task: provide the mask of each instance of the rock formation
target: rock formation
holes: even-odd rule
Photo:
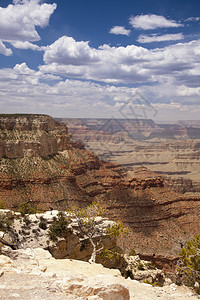
[[[77,223],[77,220],[67,212],[59,212],[55,210],[42,213],[30,214],[22,215],[18,212],[14,212],[10,210],[0,210],[0,252],[4,242],[16,249],[36,248],[40,247],[49,251],[55,259],[60,259],[67,258],[85,261],[89,261],[93,250],[93,248],[87,236],[83,236]],[[107,234],[106,228],[111,227],[116,223],[105,218],[98,217],[94,219],[97,228],[96,233],[93,239],[94,242],[97,246],[97,250],[101,248],[116,254],[115,259],[111,260],[105,259],[101,252],[97,252],[96,262],[110,268],[118,268],[123,274],[127,266],[126,262],[122,255],[122,251],[116,243],[116,237]],[[60,213],[62,213],[63,219],[59,222]],[[51,229],[52,224],[57,224]],[[103,234],[99,234],[102,230]]]
[[[188,192],[200,192],[200,170],[199,166],[200,158],[200,121],[183,121],[176,124],[157,124],[151,120],[147,119],[66,119],[62,119],[67,125],[72,135],[74,140],[83,142],[89,150],[94,152],[102,158],[112,162],[116,162],[127,167],[131,176],[135,169],[139,165],[143,165],[165,177],[165,184],[175,191],[183,193]]]
[[[63,118],[57,119],[66,123],[75,140],[90,141],[94,141],[98,140],[102,138],[103,142],[103,136],[109,138],[110,135],[115,135],[118,133],[126,133],[129,138],[136,140],[150,140],[155,138],[172,139],[200,139],[200,121],[185,121],[179,122],[172,124],[156,124],[153,120],[149,119],[127,119],[129,118],[117,119],[113,118],[107,119],[93,119],[81,118],[77,119]],[[97,133],[98,139],[94,139]],[[110,137],[112,139],[114,137]]]
[[[4,115],[0,117],[0,198],[3,199],[8,208],[17,208],[20,202],[32,202],[39,205],[46,210],[50,207],[62,209],[67,207],[71,201],[81,204],[90,203],[96,195],[104,193],[111,187],[114,181],[121,178],[122,167],[116,164],[112,164],[100,161],[98,157],[92,153],[86,150],[82,144],[72,142],[71,137],[65,124],[61,124],[49,116],[41,115]]]
[[[42,299],[59,300],[118,300],[149,300],[153,299],[172,300],[180,300],[182,299],[192,300],[200,299],[191,290],[183,286],[179,287],[174,284],[162,287],[155,288],[148,284],[140,283],[135,280],[126,279],[121,276],[119,270],[108,269],[99,264],[91,264],[84,262],[66,259],[58,260],[52,258],[49,252],[40,248],[34,249],[29,249],[24,250],[22,249],[14,251],[5,251],[8,256],[0,255],[0,294],[2,300],[13,299],[20,299],[24,300],[31,299],[44,300]]]
[[[133,179],[123,185],[118,185],[106,194],[107,215],[111,220],[120,219],[125,225],[129,227],[129,234],[122,242],[121,246],[126,249],[127,252],[133,249],[139,254],[141,258],[150,259],[158,266],[165,269],[168,272],[174,268],[174,264],[181,249],[185,244],[189,240],[195,235],[199,233],[200,221],[199,223],[200,200],[200,195],[182,195],[171,191],[167,188],[163,186],[162,178],[154,173],[145,168],[138,168]]]

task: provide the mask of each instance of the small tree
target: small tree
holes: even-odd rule
[[[177,266],[177,279],[178,283],[182,283],[192,287],[196,290],[199,295],[200,293],[200,234],[198,235],[197,235],[191,240],[187,242],[185,247],[181,249],[179,260]]]
[[[68,225],[68,221],[67,219],[62,212],[59,212],[57,216],[59,218],[56,220],[49,226],[48,235],[51,241],[57,241],[58,239],[58,237],[63,237],[66,233],[68,229],[67,227]]]
[[[80,208],[76,206],[72,207],[68,212],[76,221],[78,226],[78,228],[82,236],[88,238],[93,248],[92,255],[91,253],[91,258],[89,260],[90,263],[94,263],[96,261],[96,257],[97,253],[101,251],[104,247],[100,245],[102,241],[102,237],[106,235],[116,237],[122,232],[127,230],[124,228],[122,223],[114,223],[110,226],[106,227],[99,224],[99,220],[98,217],[102,216],[105,211],[100,205],[98,201],[97,203],[93,203],[87,207],[85,208]]]
[[[14,241],[16,238],[16,233],[14,229],[12,227],[12,221],[4,214],[0,214],[0,231],[4,232],[3,233],[8,233],[9,231]],[[0,243],[2,243],[3,245],[10,246],[13,250],[17,249],[17,245],[4,239],[4,234],[0,238]]]

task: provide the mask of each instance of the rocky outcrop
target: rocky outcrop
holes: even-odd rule
[[[116,179],[121,180],[122,166],[111,164],[99,160],[97,156],[86,150],[81,143],[73,143],[71,137],[65,124],[61,124],[49,116],[41,115],[0,115],[0,198],[2,198],[8,208],[16,208],[22,202],[31,202],[48,210],[50,206],[55,208],[64,209],[72,202],[77,202],[82,206],[85,202],[90,203],[97,195],[105,193]]]
[[[47,156],[56,154],[60,151],[63,151],[71,147],[71,135],[69,134],[66,126],[57,122],[49,116],[41,115],[15,115],[11,116],[7,115],[4,116],[0,115],[0,158],[9,158],[13,159],[18,158],[28,157]]]
[[[82,235],[76,219],[68,213],[55,211],[47,211],[44,213],[39,213],[22,216],[20,212],[14,212],[10,210],[0,210],[0,250],[3,245],[1,243],[1,239],[9,245],[13,245],[17,249],[35,248],[40,247],[49,251],[55,259],[61,259],[65,258],[76,259],[84,261],[89,261],[90,258],[93,251],[93,248],[87,236]],[[98,245],[97,249],[106,249],[114,253],[118,251],[119,255],[122,251],[117,245],[116,238],[111,236],[106,233],[106,228],[114,225],[114,222],[102,217],[97,217],[94,221],[97,227],[105,232],[102,236],[97,233],[93,240]],[[114,260],[107,260],[102,256],[100,252],[97,252],[96,262],[104,264],[102,265],[112,268],[118,268],[123,272],[125,269],[127,264],[121,254]],[[66,226],[58,222],[60,212],[66,221]],[[59,232],[51,230],[51,226],[56,223],[57,229],[59,225]]]
[[[80,299],[113,300],[111,299],[122,300],[129,300],[130,298],[129,290],[125,283],[126,282],[120,283],[121,277],[119,271],[112,271],[105,269],[100,265],[94,263],[90,268],[90,264],[78,261],[70,260],[56,260],[52,258],[48,251],[39,248],[33,249],[29,249],[23,250],[11,251],[7,254],[12,258],[2,255],[0,257],[1,275],[0,280],[3,284],[0,285],[1,293],[1,299],[13,299],[17,297],[21,299],[51,299],[66,299],[71,300]]]
[[[133,279],[137,280],[141,282],[147,282],[153,285],[162,286],[165,284],[172,283],[170,279],[165,277],[165,276],[161,269],[157,269],[154,264],[148,261],[143,260],[142,261],[138,255],[131,256],[125,254],[125,258],[128,264],[126,271],[132,280]]]
[[[12,251],[5,251],[9,257],[0,254],[0,265],[1,269],[0,278],[0,292],[2,300],[13,299],[18,298],[24,300],[30,299],[71,300],[80,300],[84,299],[93,300],[144,300],[158,299],[169,300],[182,300],[180,299],[195,300],[199,297],[194,294],[191,290],[183,286],[179,287],[174,284],[162,287],[155,288],[148,284],[140,283],[135,280],[126,279],[121,276],[118,270],[107,269],[98,264],[91,264],[84,262],[66,259],[62,260],[56,260],[45,250],[39,248],[35,249],[31,249]]]

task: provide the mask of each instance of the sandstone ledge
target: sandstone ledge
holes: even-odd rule
[[[0,257],[1,274],[0,281],[0,295],[2,300],[13,299],[18,298],[24,300],[30,299],[33,300],[41,300],[45,299],[56,300],[121,300],[150,300],[154,299],[171,300],[175,299],[180,300],[184,299],[193,300],[200,298],[185,286],[179,287],[173,284],[162,288],[153,288],[151,285],[140,283],[136,281],[123,278],[117,270],[108,269],[99,264],[89,264],[89,263],[66,259],[62,260],[54,260],[47,251],[39,248],[34,250],[29,248],[25,250],[18,250],[14,251],[15,256],[14,260],[2,255]]]

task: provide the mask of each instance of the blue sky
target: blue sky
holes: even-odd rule
[[[152,118],[156,120],[171,121],[185,119],[199,119],[200,107],[200,2],[192,0],[165,0],[159,1],[139,0],[114,1],[76,0],[72,1],[62,0],[56,1],[24,0],[16,0],[10,1],[0,0],[0,113],[45,113],[57,117],[91,117]]]

